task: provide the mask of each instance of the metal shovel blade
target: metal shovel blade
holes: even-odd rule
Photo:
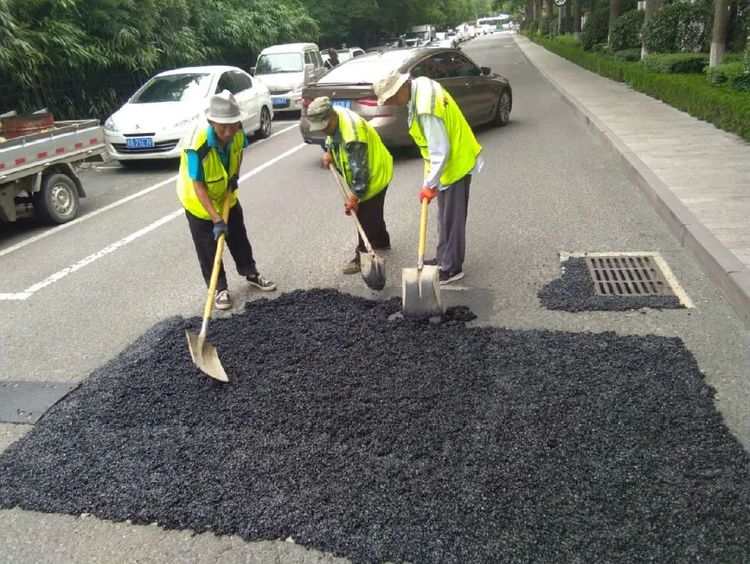
[[[230,381],[218,357],[218,353],[215,347],[205,341],[205,337],[186,330],[186,335],[191,356],[194,363],[199,369],[209,376],[217,380],[224,382]]]
[[[385,286],[386,282],[386,277],[384,260],[373,252],[360,252],[360,266],[362,278],[367,286],[372,289],[378,291],[382,290]]]
[[[402,269],[402,301],[404,314],[416,317],[426,317],[441,316],[443,312],[440,298],[439,271],[438,266],[423,266],[421,271],[417,268],[408,268]]]

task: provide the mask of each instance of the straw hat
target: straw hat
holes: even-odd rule
[[[392,70],[386,75],[378,80],[373,84],[374,92],[378,99],[378,105],[380,106],[384,105],[386,101],[397,93],[401,87],[410,77],[407,73],[401,73],[397,70]]]

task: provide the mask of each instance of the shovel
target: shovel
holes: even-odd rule
[[[373,290],[380,291],[385,287],[386,280],[384,260],[375,253],[355,212],[352,210],[350,214],[365,245],[367,252],[359,252],[361,275],[366,285]],[[331,163],[329,169],[341,191],[345,201],[348,200],[347,192],[338,174]]]
[[[424,265],[424,256],[426,240],[428,200],[423,198],[422,205],[417,268],[402,268],[402,301],[404,314],[416,317],[430,317],[442,315],[439,280],[439,266]]]
[[[216,348],[206,341],[207,330],[214,303],[214,296],[220,271],[225,240],[225,235],[221,234],[218,240],[215,257],[205,305],[201,329],[198,335],[186,330],[186,335],[191,356],[194,363],[199,369],[212,378],[224,382],[228,382],[228,377],[219,359]],[[231,192],[228,191],[223,204],[222,217],[223,221],[227,224],[231,197]]]

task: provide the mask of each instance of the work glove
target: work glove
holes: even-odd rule
[[[219,220],[213,224],[213,237],[216,242],[223,233],[226,237],[228,234],[228,226],[223,220]]]
[[[437,189],[424,187],[419,191],[419,201],[421,204],[423,200],[426,199],[428,203],[437,196]]]
[[[236,174],[232,176],[231,176],[228,181],[228,189],[231,193],[232,192],[236,191],[238,188],[238,175]]]
[[[345,204],[345,212],[348,216],[351,211],[358,212],[358,204],[359,200],[357,196],[353,194],[350,194]]]

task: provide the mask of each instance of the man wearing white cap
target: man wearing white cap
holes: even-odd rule
[[[323,157],[323,164],[327,167],[332,163],[341,174],[352,192],[349,196],[345,209],[347,214],[354,210],[374,250],[386,250],[390,248],[390,237],[385,224],[383,212],[385,195],[392,178],[393,160],[374,128],[363,118],[351,110],[333,106],[328,97],[318,97],[308,106],[307,115],[311,131],[323,131],[327,136],[326,145],[327,151]],[[367,251],[360,235],[354,258],[343,267],[344,275],[360,272],[359,253]]]
[[[244,223],[243,210],[237,198],[238,178],[242,160],[243,150],[247,145],[247,139],[241,128],[241,111],[234,97],[227,89],[211,97],[206,114],[208,127],[199,126],[194,133],[189,148],[183,150],[177,184],[177,194],[184,208],[204,280],[209,285],[216,249],[216,242],[221,234],[225,234],[227,245],[235,262],[239,274],[244,276],[252,287],[264,291],[275,290],[275,283],[265,279],[258,273]],[[217,309],[230,309],[232,305],[224,269],[222,264],[214,300]],[[231,198],[229,215],[226,224],[221,217],[222,205],[226,197]]]
[[[412,78],[395,70],[373,83],[379,105],[408,106],[408,131],[418,146],[425,161],[425,178],[419,194],[419,201],[430,201],[437,196],[439,237],[435,261],[424,261],[439,265],[440,284],[444,285],[464,278],[463,266],[465,255],[465,233],[471,176],[479,172],[483,166],[482,149],[458,106],[450,94],[438,83],[426,77]]]

